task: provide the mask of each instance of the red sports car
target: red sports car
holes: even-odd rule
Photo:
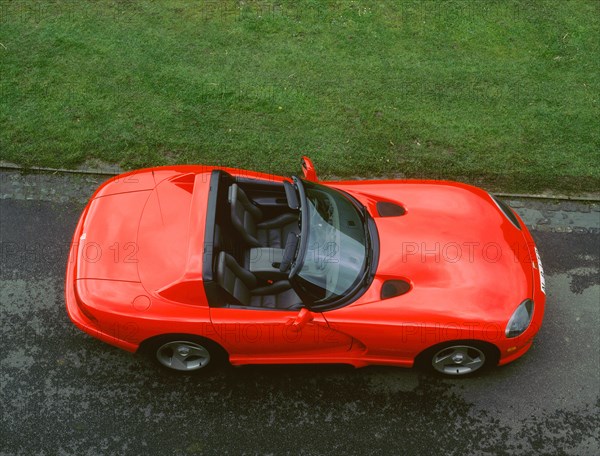
[[[75,232],[66,273],[66,306],[74,325],[91,335],[127,351],[148,353],[161,365],[176,371],[197,372],[215,364],[344,363],[359,367],[374,364],[410,367],[417,363],[439,373],[456,376],[467,375],[487,367],[511,362],[528,351],[542,322],[545,302],[544,273],[533,239],[520,218],[500,200],[478,188],[454,182],[405,180],[319,182],[310,159],[302,158],[304,178],[288,178],[228,168],[196,166],[168,166],[135,171],[110,179],[96,191],[82,214]]]

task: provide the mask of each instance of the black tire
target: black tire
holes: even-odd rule
[[[172,373],[194,375],[211,371],[216,366],[225,364],[228,358],[227,353],[221,346],[211,340],[194,335],[184,334],[171,334],[153,338],[143,343],[139,351],[150,358],[159,367]]]
[[[470,340],[460,340],[444,343],[433,346],[427,349],[418,356],[415,362],[416,366],[430,373],[446,377],[468,377],[479,374],[497,365],[499,358],[499,351],[494,345],[480,341]]]

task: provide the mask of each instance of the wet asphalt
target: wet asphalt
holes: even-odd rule
[[[155,454],[196,455],[283,454],[298,455],[327,454],[488,455],[543,454],[600,455],[600,212],[586,204],[567,207],[521,200],[513,203],[521,213],[533,217],[533,233],[545,265],[548,299],[544,324],[531,350],[521,360],[470,379],[441,379],[410,369],[382,367],[355,368],[343,366],[258,366],[218,369],[210,376],[184,377],[165,373],[143,359],[107,345],[79,331],[70,323],[64,307],[63,282],[69,242],[86,196],[65,199],[59,189],[93,188],[94,181],[83,184],[60,177],[44,179],[35,193],[24,191],[12,174],[2,174],[0,185],[0,320],[1,332],[0,379],[0,455],[142,455]],[[573,229],[573,219],[583,225]]]

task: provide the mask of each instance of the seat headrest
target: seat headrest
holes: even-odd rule
[[[240,203],[246,211],[250,212],[256,223],[262,218],[262,213],[260,209],[253,204],[251,202],[244,191],[234,182],[229,189],[228,198],[232,208],[236,208]]]
[[[223,287],[225,283],[226,277],[228,271],[232,273],[235,277],[239,279],[250,289],[257,287],[257,281],[256,276],[239,265],[233,256],[223,251],[220,251],[217,264],[217,282]]]

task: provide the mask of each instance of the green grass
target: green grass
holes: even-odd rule
[[[233,2],[155,1],[40,2],[34,1],[1,1],[0,7],[0,159],[31,166],[74,167],[92,158],[129,167],[175,163],[218,164],[286,174],[298,172],[300,154],[311,155],[321,176],[403,176],[463,180],[497,190],[516,191],[554,190],[568,192],[597,191],[600,187],[600,1],[420,1],[398,2],[334,1]]]

